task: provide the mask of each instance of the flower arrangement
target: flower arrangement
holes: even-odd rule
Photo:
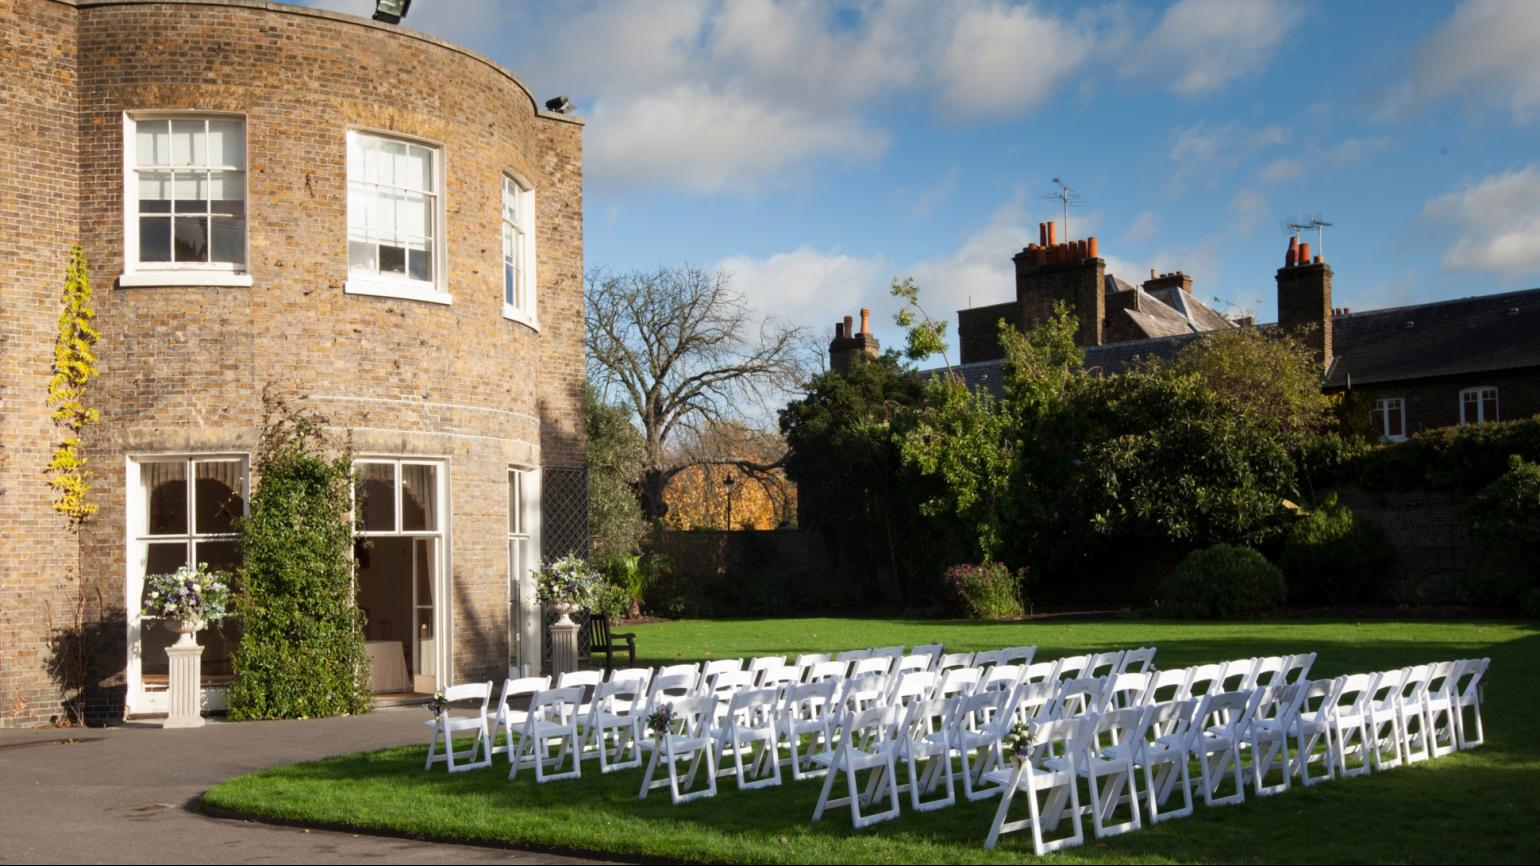
[[[208,624],[215,624],[228,617],[231,598],[229,576],[226,572],[210,570],[207,564],[199,562],[196,567],[182,566],[176,572],[150,575],[145,578],[146,594],[142,612],[143,616],[171,621],[201,621]]]
[[[549,563],[535,576],[537,587],[537,598],[544,603],[569,605],[576,609],[593,609],[599,601],[604,584],[603,578],[580,557],[568,555]]]
[[[652,711],[646,718],[646,726],[649,732],[657,739],[661,740],[669,731],[675,719],[675,715],[671,704],[665,704]]]
[[[1012,727],[1010,731],[1002,740],[1002,749],[1018,766],[1028,761],[1035,746],[1033,729],[1031,725],[1019,723]]]
[[[449,705],[444,690],[439,689],[425,705],[429,712],[436,717],[442,714],[448,709]]]

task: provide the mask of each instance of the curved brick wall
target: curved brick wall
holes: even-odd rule
[[[19,2],[18,14],[31,18],[76,17],[79,237],[91,261],[98,298],[102,376],[94,393],[104,421],[91,443],[102,510],[82,540],[87,575],[100,580],[110,605],[125,605],[124,468],[131,454],[255,451],[264,387],[301,399],[351,435],[357,453],[445,458],[449,466],[456,679],[502,676],[507,654],[507,467],[582,465],[582,261],[580,121],[538,111],[529,90],[492,62],[438,40],[347,16],[260,2]],[[238,112],[246,117],[249,288],[115,286],[123,265],[123,113],[175,109]],[[346,294],[346,131],[353,127],[430,140],[442,148],[446,223],[442,235],[451,305]],[[502,316],[501,177],[507,171],[529,180],[535,191],[539,332]],[[120,630],[103,638],[105,700],[110,705],[125,660]],[[51,283],[40,296],[50,306],[58,289]]]

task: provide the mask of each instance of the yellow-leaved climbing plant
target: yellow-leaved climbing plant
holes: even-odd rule
[[[55,492],[54,508],[77,527],[95,513],[97,506],[89,501],[90,475],[82,449],[82,436],[85,428],[99,419],[99,411],[86,405],[86,385],[98,373],[93,348],[99,337],[93,325],[94,310],[91,304],[91,289],[86,259],[82,247],[73,246],[67,271],[49,386],[48,404],[53,407],[52,420],[64,433],[47,468],[48,484]]]

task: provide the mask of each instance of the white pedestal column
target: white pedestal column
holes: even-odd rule
[[[204,649],[201,645],[191,644],[186,646],[174,645],[166,649],[169,660],[169,710],[163,728],[190,728],[201,727],[206,723],[201,714],[201,656]]]
[[[578,671],[580,667],[579,638],[580,626],[569,620],[565,623],[559,621],[550,627],[552,645],[551,650],[552,668],[551,675],[558,678],[562,673]]]

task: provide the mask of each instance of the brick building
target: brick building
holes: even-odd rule
[[[1332,307],[1332,267],[1294,238],[1275,277],[1280,327],[1297,334],[1321,358],[1325,390],[1359,394],[1379,435],[1391,441],[1434,427],[1532,417],[1540,412],[1540,289],[1360,312]],[[1182,273],[1155,275],[1138,287],[1106,272],[1096,238],[1058,242],[1053,222],[1041,225],[1039,241],[1016,255],[1016,298],[1011,302],[959,311],[960,372],[970,384],[1001,391],[1003,356],[996,332],[1001,319],[1020,329],[1047,318],[1056,302],[1065,303],[1076,315],[1087,368],[1116,373],[1138,357],[1169,357],[1204,334],[1250,325],[1249,320],[1231,321],[1192,296],[1192,278]],[[848,321],[837,327],[830,357],[846,356],[853,350]],[[866,349],[874,354],[875,338]]]
[[[543,107],[511,72],[475,52],[403,28],[313,9],[246,0],[9,0],[0,4],[0,612],[0,725],[44,723],[62,712],[52,639],[70,619],[77,577],[102,593],[88,703],[98,717],[164,711],[167,632],[138,616],[144,577],[193,561],[234,565],[232,519],[245,511],[266,391],[311,409],[351,440],[367,496],[357,570],[372,656],[399,646],[408,690],[540,667],[540,631],[530,569],[556,542],[552,511],[583,515],[581,120]],[[102,417],[86,441],[100,511],[76,539],[53,510],[42,472],[58,439],[45,401],[65,266],[74,243],[85,248],[95,292],[101,373],[89,392]],[[238,627],[203,634],[206,697],[217,708]]]

